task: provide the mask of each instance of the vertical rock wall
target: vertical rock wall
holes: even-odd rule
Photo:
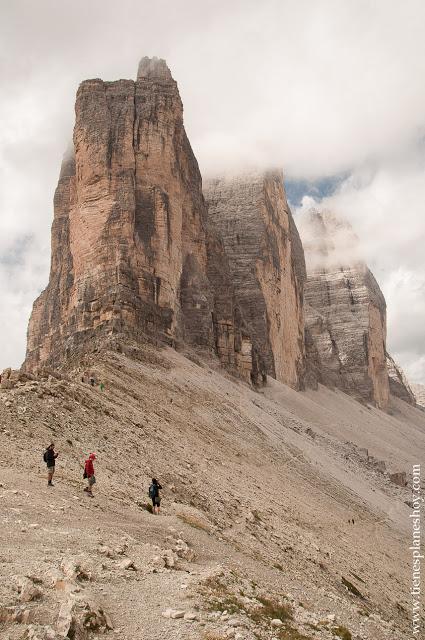
[[[390,391],[391,395],[398,397],[412,405],[416,405],[416,399],[414,393],[405,376],[403,370],[399,367],[391,356],[387,352],[387,366]]]
[[[305,250],[308,277],[305,287],[307,367],[309,380],[319,382],[331,387],[337,387],[363,401],[373,402],[380,408],[386,408],[389,400],[389,386],[386,362],[386,306],[384,297],[373,275],[358,255],[358,241],[349,224],[328,212],[313,211],[300,220],[299,227]]]
[[[143,59],[139,66],[137,81],[123,80],[112,82],[89,80],[82,83],[77,94],[73,154],[64,162],[55,198],[55,211],[52,229],[52,258],[49,285],[35,303],[29,326],[26,366],[30,368],[45,360],[54,363],[100,335],[121,332],[137,336],[147,332],[169,342],[179,339],[212,349],[214,342],[211,314],[212,294],[206,275],[207,268],[205,210],[199,169],[183,127],[183,109],[177,87],[164,61]]]
[[[142,340],[149,334],[160,342],[181,342],[217,352],[223,364],[253,384],[264,383],[266,369],[261,356],[254,344],[235,299],[234,290],[222,242],[206,225],[206,208],[202,192],[200,171],[183,127],[183,109],[177,86],[164,60],[143,58],[139,66],[137,81],[104,82],[98,79],[83,82],[77,92],[73,150],[64,161],[55,197],[50,278],[47,288],[35,302],[29,325],[26,368],[33,369],[42,364],[56,365],[95,346],[102,337],[117,334]]]
[[[305,267],[302,246],[289,209],[283,187],[283,175],[275,171],[262,174],[246,174],[228,179],[224,178],[211,179],[204,183],[204,193],[208,206],[208,221],[222,239],[229,265],[237,303],[255,347],[264,361],[268,373],[279,380],[297,389],[302,388],[304,383],[303,298],[303,287],[305,276]]]

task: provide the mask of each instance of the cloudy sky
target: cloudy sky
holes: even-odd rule
[[[53,194],[63,153],[72,139],[74,95],[80,80],[98,76],[106,80],[135,77],[138,60],[144,55],[165,57],[178,82],[185,107],[185,125],[203,174],[248,166],[283,166],[294,213],[321,202],[350,219],[364,244],[365,254],[388,300],[389,348],[413,381],[425,382],[425,220],[425,37],[425,3],[421,0],[254,0],[151,1],[141,0],[14,0],[0,5],[0,367],[21,365],[25,350],[25,333],[32,302],[48,281]]]

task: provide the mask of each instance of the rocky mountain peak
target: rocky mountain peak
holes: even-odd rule
[[[155,56],[151,58],[146,56],[139,61],[137,76],[137,80],[146,79],[160,81],[174,81],[170,70],[165,60]]]
[[[371,402],[384,410],[388,407],[390,393],[412,403],[412,394],[399,370],[386,351],[386,304],[384,296],[375,278],[362,257],[359,240],[348,220],[332,211],[313,209],[300,217],[298,224],[305,252],[307,271],[307,281],[304,290],[308,379],[314,384],[314,379],[330,387],[335,386],[362,401]]]
[[[183,107],[176,83],[164,59],[144,57],[139,64],[137,80],[107,82],[97,79],[82,82],[77,93],[73,148],[65,156],[54,200],[51,272],[48,286],[35,302],[28,329],[26,369],[32,371],[44,366],[64,367],[112,340],[147,342],[205,350],[249,383],[261,386],[269,375],[295,389],[303,389],[306,383],[335,386],[359,399],[387,408],[390,392],[410,401],[412,397],[396,367],[390,367],[391,385],[386,362],[386,306],[384,296],[360,253],[358,238],[347,221],[330,211],[314,209],[298,219],[302,243],[286,199],[281,170],[243,173],[204,181],[204,192],[200,171],[184,129]]]

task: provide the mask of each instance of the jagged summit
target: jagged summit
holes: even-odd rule
[[[145,55],[140,61],[138,67],[137,80],[143,79],[147,79],[165,81],[174,81],[170,70],[165,60],[155,56],[151,58]]]

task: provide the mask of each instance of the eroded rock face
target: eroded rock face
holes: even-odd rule
[[[299,227],[305,250],[308,277],[305,287],[305,302],[307,365],[309,382],[317,381],[331,387],[337,387],[361,400],[374,403],[381,408],[386,408],[389,400],[389,385],[386,360],[386,304],[382,293],[373,275],[362,260],[358,252],[358,242],[350,225],[329,212],[313,211],[299,220]]]
[[[245,380],[259,386],[265,383],[267,378],[267,368],[263,357],[254,343],[238,302],[223,241],[219,234],[213,229],[209,228],[207,234],[207,275],[212,288],[213,296],[213,327],[216,352],[222,364],[227,368],[235,371]]]
[[[302,388],[304,383],[303,292],[305,269],[303,249],[286,200],[281,172],[272,171],[261,174],[246,174],[235,177],[210,179],[204,183],[204,193],[208,206],[208,221],[222,239],[234,288],[237,307],[244,319],[246,328],[256,350],[264,361],[268,373],[277,379],[297,389]]]
[[[52,231],[52,260],[49,286],[36,302],[29,327],[27,362],[29,366],[59,358],[64,344],[68,351],[95,334],[128,331],[132,333],[152,332],[164,339],[183,338],[187,341],[207,346],[212,345],[211,307],[206,279],[206,242],[200,172],[183,127],[183,110],[177,86],[164,61],[144,59],[140,63],[137,81],[123,80],[108,82],[89,80],[82,83],[77,94],[73,152],[64,162],[55,198],[55,213]]]
[[[389,381],[390,393],[394,396],[398,397],[412,405],[416,405],[416,400],[413,392],[401,367],[399,367],[391,356],[387,353],[387,366]]]
[[[416,403],[417,406],[423,409],[425,409],[425,385],[417,383],[411,385],[411,388],[413,392]]]
[[[51,272],[48,287],[35,302],[29,325],[26,367],[29,371],[46,364],[54,366],[92,346],[100,338],[114,334],[128,335],[138,340],[150,334],[156,341],[174,344],[178,341],[212,350],[216,348],[223,363],[254,383],[261,380],[265,371],[236,305],[227,267],[222,261],[223,247],[206,229],[206,209],[201,186],[201,175],[183,126],[183,109],[177,86],[164,60],[144,58],[139,64],[137,81],[125,80],[106,82],[98,79],[82,82],[77,93],[73,148],[64,160],[54,201]]]

